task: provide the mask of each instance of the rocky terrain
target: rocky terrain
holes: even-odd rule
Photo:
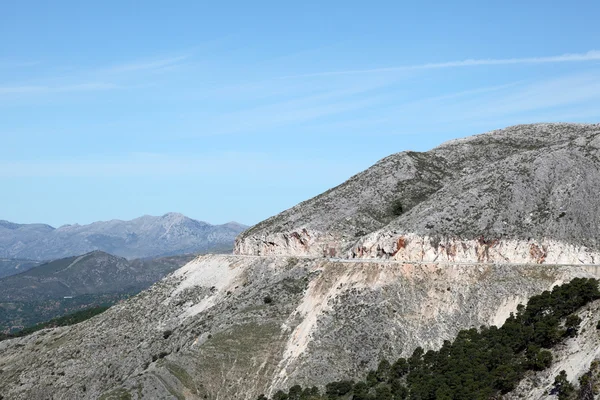
[[[543,124],[514,127],[447,143],[425,153],[406,152],[392,155],[337,187],[261,223],[237,236],[234,255],[202,255],[140,294],[116,305],[101,315],[74,326],[41,331],[27,337],[0,342],[0,396],[10,399],[80,398],[85,399],[256,399],[259,394],[273,395],[277,389],[294,385],[321,386],[338,379],[361,378],[382,359],[409,356],[417,346],[434,350],[466,328],[500,324],[532,296],[577,277],[599,276],[598,212],[600,125]],[[598,301],[581,310],[581,334],[553,350],[556,359],[550,370],[530,374],[509,398],[547,399],[556,371],[564,369],[575,384],[599,355],[596,323],[600,318]]]
[[[118,398],[126,393],[132,398],[197,399],[254,399],[261,393],[272,393],[275,389],[295,384],[316,385],[347,377],[362,377],[369,368],[374,368],[381,354],[408,355],[419,345],[426,349],[439,347],[445,339],[453,338],[460,329],[501,323],[517,305],[532,295],[578,276],[589,276],[585,267],[491,265],[471,266],[377,262],[348,262],[280,257],[249,257],[212,255],[200,257],[136,297],[115,306],[103,314],[73,327],[43,331],[30,336],[0,343],[0,394],[11,399],[44,399],[50,391],[57,398]]]
[[[71,257],[46,263],[21,273],[0,279],[0,330],[5,330],[15,326],[28,326],[86,306],[108,303],[112,303],[126,295],[132,295],[148,287],[173,271],[189,262],[195,256],[189,255],[174,256],[161,258],[129,260],[99,251],[95,251],[79,256]]]
[[[600,125],[568,124],[538,124],[517,126],[449,142],[425,153],[404,152],[391,155],[337,187],[264,221],[241,234],[236,241],[235,254],[267,255],[272,254],[372,258],[394,258],[402,260],[482,262],[553,263],[594,263],[600,261],[600,204],[595,195],[600,188]]]
[[[51,260],[83,254],[95,250],[99,250],[130,259],[192,253],[217,252],[230,252],[235,236],[248,227],[234,222],[221,225],[214,225],[191,219],[176,213],[169,213],[159,217],[145,216],[129,221],[116,220],[97,222],[87,225],[67,225],[56,228],[41,224],[17,224],[0,220],[0,257],[9,258],[22,258],[36,260]]]

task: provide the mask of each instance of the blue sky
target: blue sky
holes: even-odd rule
[[[555,121],[600,122],[600,3],[596,2],[482,2],[314,1],[290,2],[116,1],[86,2],[4,1],[0,8],[0,218],[16,222],[79,223],[177,211],[215,224],[235,220],[250,225],[338,184],[387,155],[404,150],[427,150],[447,140],[521,123]]]

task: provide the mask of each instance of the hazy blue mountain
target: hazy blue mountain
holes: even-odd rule
[[[162,216],[144,216],[128,221],[116,220],[96,222],[86,225],[67,225],[56,228],[43,224],[18,224],[6,221],[0,221],[0,257],[39,260],[50,260],[78,255],[92,251],[99,250],[130,259],[190,253],[211,252],[226,252],[232,249],[235,237],[248,227],[234,222],[221,225],[213,225],[186,217],[177,213],[169,213]]]
[[[25,271],[41,264],[40,261],[31,260],[15,259],[7,258],[9,259],[0,259],[0,278],[8,276],[17,274]]]

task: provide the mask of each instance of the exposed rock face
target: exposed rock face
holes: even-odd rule
[[[577,276],[589,276],[585,267],[522,266],[483,265],[475,266],[413,264],[378,261],[346,262],[276,257],[203,256],[185,266],[148,290],[94,318],[76,326],[40,332],[29,337],[0,342],[0,394],[11,399],[45,399],[50,392],[56,398],[96,399],[102,395],[130,393],[132,398],[247,399],[298,383],[305,385],[322,385],[332,380],[350,377],[363,377],[368,368],[373,368],[383,353],[390,358],[409,354],[419,345],[426,349],[439,347],[445,339],[452,339],[460,329],[500,323],[530,296]],[[267,295],[273,302],[264,302]]]
[[[265,221],[242,233],[236,240],[235,254],[278,254],[338,257],[396,257],[432,261],[445,257],[454,245],[459,260],[474,262],[490,261],[513,262],[555,262],[580,263],[600,259],[600,203],[595,199],[600,187],[600,125],[566,124],[538,124],[513,127],[446,143],[426,153],[404,152],[389,156],[341,185]],[[494,255],[482,260],[478,243],[491,250]],[[398,201],[402,207],[402,215],[394,215],[394,205]],[[404,249],[397,245],[406,240]]]
[[[145,216],[129,221],[114,220],[97,222],[87,225],[66,225],[56,229],[48,225],[36,224],[16,224],[0,220],[0,256],[10,258],[24,258],[38,260],[51,260],[83,254],[95,250],[99,250],[127,258],[139,258],[191,253],[230,251],[236,236],[248,227],[234,222],[221,225],[212,225],[205,222],[194,220],[177,213],[169,213],[159,217]]]
[[[351,258],[387,258],[404,261],[480,263],[559,264],[597,264],[600,260],[600,253],[586,247],[549,239],[535,240],[531,239],[527,240],[508,239],[504,240],[479,238],[474,240],[451,238],[420,236],[412,234],[398,236],[392,232],[383,232],[379,231],[364,238],[361,243],[347,254]]]

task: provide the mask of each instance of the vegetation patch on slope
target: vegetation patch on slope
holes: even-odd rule
[[[82,311],[92,308],[104,306],[111,306],[134,295],[136,293],[107,293],[105,294],[96,294],[84,295],[71,298],[29,302],[0,302],[0,332],[7,334],[15,333],[21,330],[50,320]]]
[[[14,333],[5,334],[0,332],[0,341],[13,338],[26,336],[43,329],[49,328],[53,328],[72,325],[82,322],[102,313],[107,310],[110,306],[98,306],[83,310],[67,315],[49,320],[49,321],[37,324],[23,329]]]
[[[323,394],[316,388],[303,388],[297,384],[287,392],[279,391],[273,395],[272,400],[310,400],[333,399],[376,400],[419,399],[488,399],[512,391],[527,371],[544,370],[552,364],[552,353],[548,350],[567,338],[575,336],[581,320],[573,313],[590,302],[600,298],[597,279],[575,278],[570,282],[531,298],[526,307],[520,304],[516,315],[512,314],[500,329],[494,326],[461,331],[453,342],[445,341],[440,350],[424,352],[419,346],[408,359],[400,358],[393,363],[381,359],[377,369],[369,372],[363,381],[343,380],[327,384]],[[266,400],[267,396],[261,395],[258,400]]]

